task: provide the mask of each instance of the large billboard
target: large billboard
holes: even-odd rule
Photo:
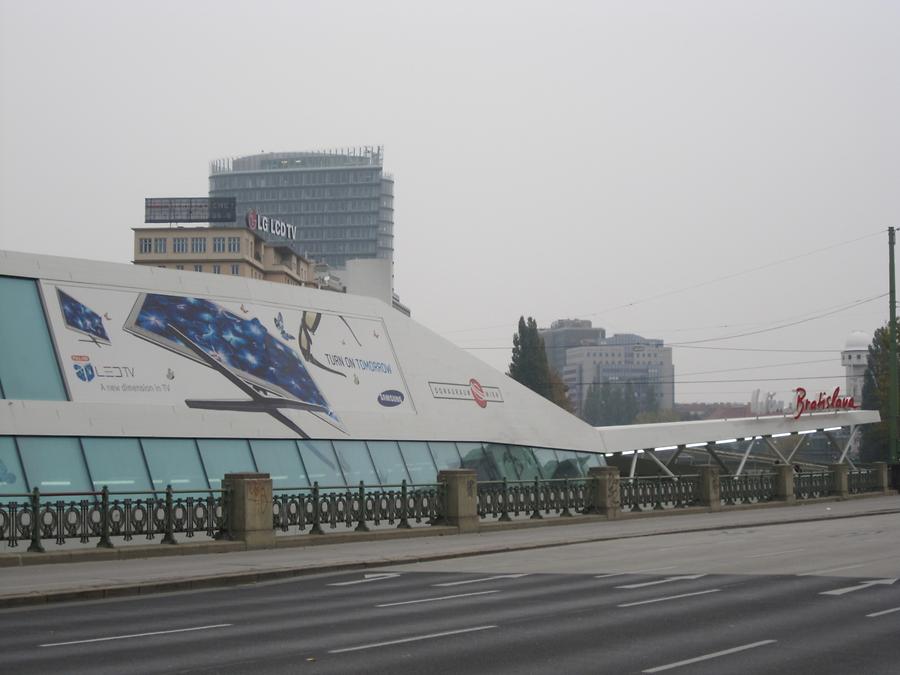
[[[351,434],[341,413],[392,410],[391,414],[416,413],[383,319],[375,316],[344,315],[300,307],[274,306],[207,297],[133,291],[43,282],[41,287],[72,401],[161,404],[240,413],[265,413],[302,437],[334,436],[335,430]]]
[[[236,199],[232,197],[201,197],[197,198],[145,198],[145,223],[204,223],[235,222],[236,218]]]

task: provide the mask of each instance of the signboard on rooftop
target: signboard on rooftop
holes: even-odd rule
[[[236,218],[236,199],[232,197],[202,197],[198,198],[145,198],[145,223],[207,223],[234,222]]]

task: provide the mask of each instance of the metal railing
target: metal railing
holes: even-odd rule
[[[417,523],[439,524],[444,510],[444,493],[442,484],[427,484],[410,487],[405,480],[401,484],[366,485],[361,481],[358,486],[320,486],[316,481],[312,487],[279,488],[279,494],[273,494],[273,529],[286,532],[295,527],[301,532],[309,529],[310,534],[325,534],[324,526],[334,530],[341,524],[356,531],[369,531],[369,525],[379,526],[385,523],[403,529],[412,528],[411,521]]]
[[[859,494],[867,492],[881,491],[883,488],[879,480],[879,474],[875,470],[867,468],[856,468],[858,469],[848,471],[848,492],[851,494]]]
[[[831,471],[820,471],[816,472],[808,472],[796,473],[794,476],[794,495],[797,500],[801,500],[825,497],[831,494],[833,486],[833,479]]]
[[[20,541],[30,541],[28,552],[44,552],[43,540],[54,540],[57,545],[64,545],[68,539],[77,539],[82,544],[97,538],[97,548],[114,548],[112,537],[121,537],[125,542],[141,535],[150,541],[161,535],[163,544],[176,544],[175,534],[181,534],[190,538],[200,533],[214,538],[227,529],[226,494],[221,490],[174,490],[168,485],[162,497],[156,492],[110,492],[105,485],[100,492],[74,493],[41,493],[37,487],[31,493],[15,494],[0,494],[0,539],[10,547],[17,547]]]
[[[590,498],[587,486],[588,481],[584,479],[554,479],[542,480],[536,478],[532,481],[484,481],[478,483],[477,502],[477,512],[480,518],[497,518],[499,522],[510,521],[514,517],[527,515],[531,519],[541,519],[546,515],[555,514],[564,517],[572,517],[574,511],[581,513],[590,511]]]
[[[619,478],[620,494],[620,507],[622,511],[638,512],[682,508],[697,504],[700,500],[700,475],[687,475],[666,476]]]
[[[720,480],[720,494],[721,502],[726,505],[749,504],[769,502],[774,500],[776,496],[775,474],[747,474],[738,476],[722,476]]]

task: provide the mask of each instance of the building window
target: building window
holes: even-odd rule
[[[187,253],[187,237],[177,237],[173,239],[173,253]]]
[[[233,253],[240,253],[240,237],[228,237],[228,252]]]
[[[239,265],[237,264],[232,264],[231,267],[231,274],[234,275],[239,275]]]
[[[141,238],[139,241],[139,249],[140,253],[144,254],[152,252],[152,240],[149,238]]]
[[[166,238],[154,238],[154,253],[161,254],[166,254]]]
[[[184,265],[178,264],[175,267],[176,270],[184,270]]]
[[[225,237],[213,237],[213,251],[217,253],[225,252]]]
[[[203,268],[201,264],[195,264],[193,267],[195,272],[202,272],[203,270]]]
[[[213,264],[212,268],[212,272],[215,274],[220,274],[221,272],[221,268],[219,264]]]
[[[191,239],[191,253],[206,253],[206,238],[202,237],[195,237]]]

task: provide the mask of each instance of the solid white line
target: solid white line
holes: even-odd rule
[[[896,607],[898,608],[894,608],[873,613],[865,615],[868,618],[872,618],[900,611],[900,607]]]
[[[757,558],[773,556],[786,554],[790,553],[799,552],[807,550],[803,548],[799,548],[797,549],[793,549],[781,551],[759,554],[748,556],[750,558]]]
[[[334,654],[356,651],[412,642],[473,632],[482,631],[498,627],[495,625],[487,625],[470,628],[418,636],[390,641],[369,644],[346,648],[331,650],[327,653]]]
[[[189,628],[169,630],[107,637],[55,643],[40,644],[39,647],[50,647],[99,642],[134,638],[159,635],[205,630],[232,626],[233,624],[228,623],[224,624],[209,625]]]
[[[660,666],[642,671],[644,673],[655,673],[674,668],[731,654],[770,644],[777,642],[776,640],[765,640],[725,650],[704,655],[694,658]]]
[[[661,571],[675,568],[675,565],[662,567],[619,572],[600,575],[595,575],[595,578],[606,578],[625,575],[632,574],[638,574],[657,571]]]
[[[446,600],[467,597],[491,594],[501,592],[498,590],[489,590],[487,591],[475,592],[455,595],[436,597],[408,601],[380,604],[374,606],[380,608],[422,603]]]
[[[658,598],[647,600],[628,603],[618,605],[618,607],[622,608],[654,603],[671,600],[717,592],[718,592],[722,589],[711,589],[702,591]]]
[[[864,566],[869,563],[860,563],[862,564],[857,564],[814,571],[801,573],[796,574],[796,576],[808,576],[822,574],[826,574],[831,572],[844,570],[848,569],[852,569]]]

